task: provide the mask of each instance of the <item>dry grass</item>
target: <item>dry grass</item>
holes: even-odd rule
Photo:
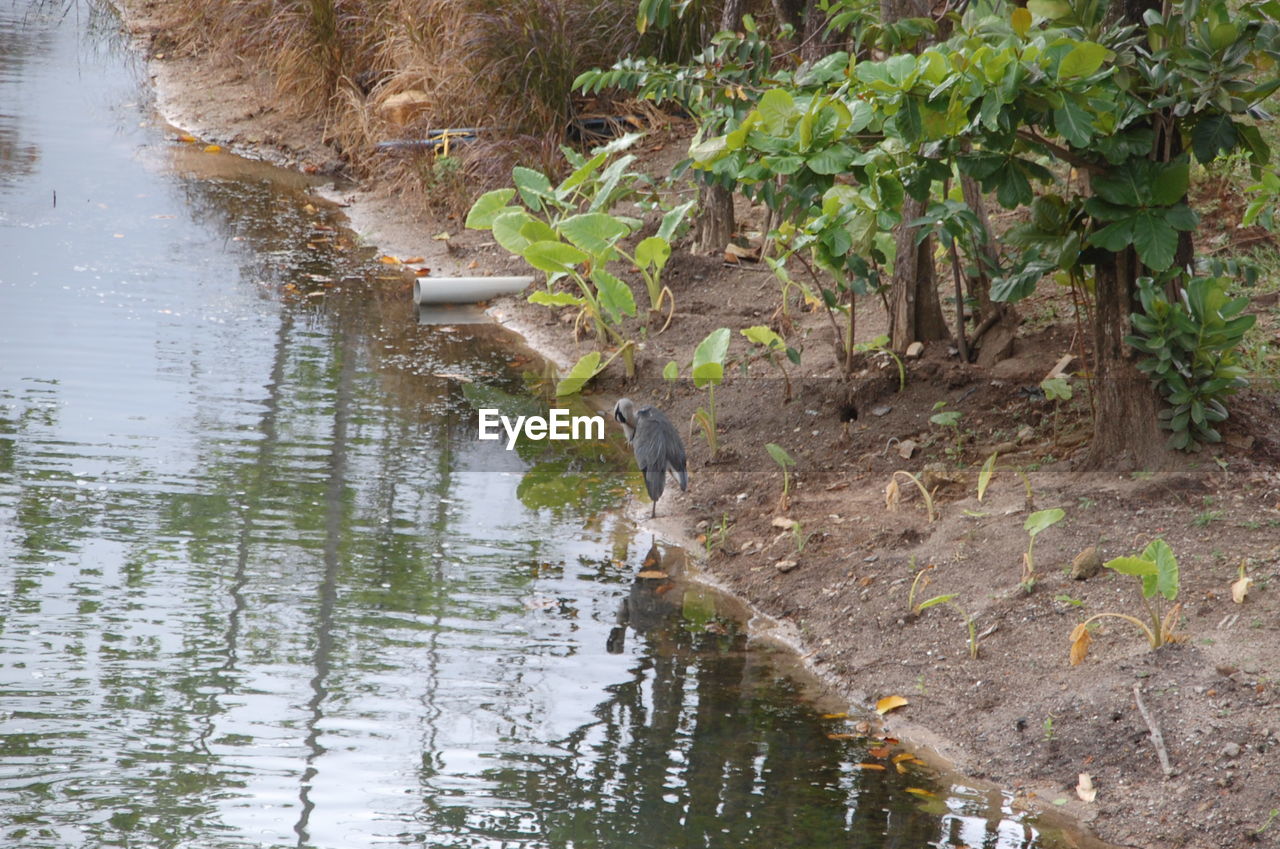
[[[182,49],[214,52],[268,73],[278,95],[274,107],[289,115],[323,119],[328,140],[358,175],[377,177],[435,206],[445,191],[462,191],[466,197],[448,203],[465,207],[470,195],[494,179],[507,179],[517,158],[545,169],[576,113],[570,89],[573,78],[588,68],[608,65],[637,47],[633,0],[236,0],[194,0],[175,13],[168,27]],[[438,162],[430,151],[391,155],[375,147],[379,141],[425,138],[430,131],[454,127],[482,127],[485,131],[477,141],[453,151],[448,161]],[[422,108],[395,121],[382,107],[388,98],[406,92],[422,92]]]

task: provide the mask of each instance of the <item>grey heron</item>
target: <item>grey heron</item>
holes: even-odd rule
[[[675,473],[682,491],[687,491],[686,451],[678,433],[667,417],[658,409],[649,405],[638,407],[628,398],[621,398],[616,403],[613,412],[634,452],[638,465],[644,476],[646,489],[653,503],[651,518],[656,516],[656,505],[664,490],[668,471]]]

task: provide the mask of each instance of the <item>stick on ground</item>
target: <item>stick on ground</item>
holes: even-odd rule
[[[1133,687],[1133,692],[1138,709],[1149,729],[1151,742],[1156,751],[1164,775],[1168,777],[1174,774],[1164,742],[1162,734],[1142,699],[1139,684],[1135,683]]]

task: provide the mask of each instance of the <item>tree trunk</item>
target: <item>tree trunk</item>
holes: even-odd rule
[[[902,209],[903,223],[898,225],[895,234],[897,253],[889,298],[890,304],[890,347],[900,353],[914,341],[935,341],[950,338],[941,308],[935,284],[932,237],[926,238],[917,246],[915,242],[916,229],[907,228],[906,223],[923,215],[925,204],[907,196]]]
[[[1136,281],[1144,270],[1131,247],[1120,253],[1106,255],[1095,267],[1094,357],[1096,365],[1093,388],[1095,403],[1094,435],[1085,464],[1085,469],[1127,471],[1138,469],[1157,470],[1177,467],[1180,459],[1166,446],[1168,435],[1159,425],[1158,414],[1165,404],[1157,389],[1137,368],[1137,352],[1123,340],[1131,331],[1130,313],[1138,308]],[[1161,5],[1151,0],[1118,0],[1109,8],[1109,14],[1122,21],[1141,24],[1143,11]],[[1157,159],[1168,160],[1159,138],[1156,145]],[[1188,242],[1179,245],[1179,257],[1191,254]]]
[[[1096,369],[1093,386],[1096,408],[1095,428],[1085,468],[1121,471],[1166,469],[1176,465],[1176,458],[1166,446],[1168,435],[1160,429],[1157,417],[1163,403],[1149,379],[1136,368],[1136,351],[1123,340],[1130,331],[1130,313],[1136,303],[1136,281],[1142,268],[1131,248],[1097,264],[1095,274],[1094,340]]]
[[[700,185],[698,192],[698,213],[693,223],[692,252],[703,254],[723,251],[734,231],[736,225],[733,205],[733,192],[718,185]],[[720,31],[735,31],[740,27],[745,8],[746,0],[726,0],[721,12]]]

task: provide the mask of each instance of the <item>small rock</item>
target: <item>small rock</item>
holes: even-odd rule
[[[1072,561],[1069,574],[1073,580],[1084,581],[1097,575],[1104,566],[1096,546],[1089,546],[1077,555]]]
[[[779,516],[774,518],[771,523],[773,527],[785,530],[789,530],[798,523],[794,520],[786,517]]]
[[[916,449],[916,444],[914,440],[908,439],[899,442],[896,449],[899,456],[905,459],[910,459]]]
[[[1225,758],[1232,759],[1239,757],[1241,753],[1241,749],[1240,745],[1234,742],[1229,742],[1223,746],[1222,754]]]
[[[1023,426],[1017,431],[1016,439],[1019,444],[1025,443],[1033,439],[1035,435],[1034,429],[1029,426]]]
[[[922,342],[917,341],[911,343],[907,348],[905,352],[906,359],[916,359],[922,357],[924,346]]]
[[[883,417],[892,411],[892,406],[886,405],[877,405],[870,410],[871,414],[878,417]]]
[[[963,471],[950,468],[945,463],[936,462],[925,465],[921,473],[920,478],[926,489],[931,491],[941,486],[952,483],[963,483],[965,478]]]
[[[774,565],[777,570],[782,573],[787,573],[794,569],[798,565],[796,561],[792,560],[779,560]]]

